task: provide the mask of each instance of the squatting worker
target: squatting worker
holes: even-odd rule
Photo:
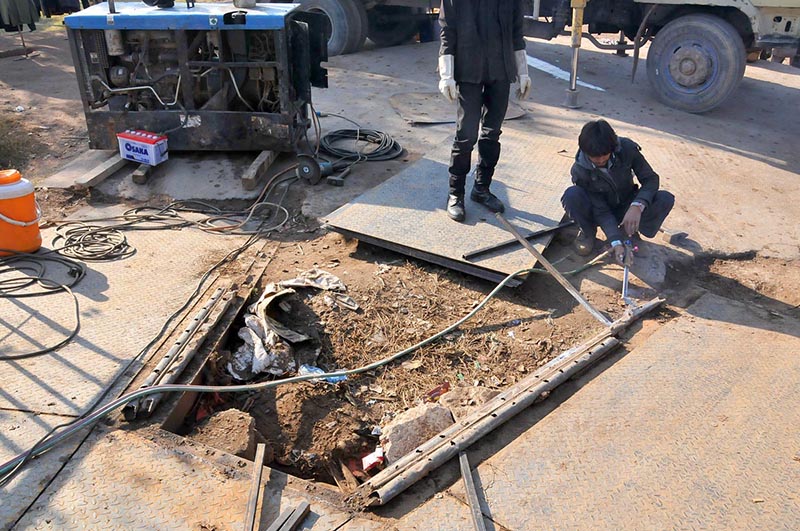
[[[581,131],[578,141],[579,147],[571,171],[573,185],[566,190],[561,200],[566,212],[580,227],[575,243],[578,254],[584,256],[591,254],[596,244],[597,226],[601,227],[612,247],[616,260],[623,262],[625,250],[622,240],[636,236],[638,232],[649,238],[654,237],[673,207],[675,198],[670,192],[659,190],[659,177],[641,153],[641,147],[631,139],[618,137],[611,126],[604,120],[586,122]],[[633,177],[634,173],[640,184],[635,183]]]
[[[440,91],[449,102],[458,101],[456,133],[450,159],[447,211],[449,217],[459,222],[465,219],[464,197],[466,177],[470,170],[472,149],[477,141],[479,157],[471,200],[482,204],[494,212],[504,212],[504,204],[489,191],[494,170],[499,158],[501,127],[507,108],[511,83],[518,80],[519,85],[517,93],[521,100],[527,97],[531,87],[526,58],[521,0],[442,0],[439,17],[441,28],[441,43],[439,55]]]

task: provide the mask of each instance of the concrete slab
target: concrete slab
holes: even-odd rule
[[[794,529],[800,526],[800,505],[797,500],[800,471],[795,433],[800,417],[794,398],[800,393],[799,322],[712,295],[705,295],[688,309],[687,313],[658,330],[645,344],[624,356],[599,375],[596,369],[572,385],[559,389],[545,402],[519,417],[522,427],[546,408],[550,413],[478,467],[486,503],[484,512],[509,529],[645,529]],[[457,483],[450,491],[463,501],[463,488]]]
[[[216,200],[255,199],[262,189],[247,190],[242,186],[241,177],[259,153],[225,153],[209,152],[207,153],[170,153],[170,159],[155,167],[146,184],[135,184],[130,177],[133,167],[126,171],[121,171],[99,184],[96,188],[101,194],[116,198],[146,201],[159,196],[164,196],[177,200]],[[276,164],[275,171],[280,168]]]
[[[471,274],[496,281],[515,271],[531,266],[536,260],[520,246],[481,256],[471,263],[462,259],[464,253],[509,239],[510,235],[486,208],[469,200],[465,201],[467,213],[464,223],[452,222],[445,213],[450,142],[440,145],[424,158],[391,179],[367,192],[327,217],[326,222],[335,230],[363,240]],[[554,155],[569,148],[569,142],[545,134],[537,125],[527,119],[506,124],[501,138],[503,149],[492,186],[493,192],[507,205],[506,218],[522,232],[533,231],[557,225],[564,215],[560,197],[567,184],[570,159]],[[535,240],[540,252],[552,238],[551,234]],[[551,157],[544,159],[533,154],[552,153]]]

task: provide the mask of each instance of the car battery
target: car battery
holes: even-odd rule
[[[168,159],[168,137],[145,131],[129,130],[122,133],[117,134],[120,156],[125,159],[154,166],[155,166]]]

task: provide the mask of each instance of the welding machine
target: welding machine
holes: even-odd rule
[[[168,136],[170,151],[193,150],[238,151],[296,151],[310,123],[311,86],[327,88],[327,71],[319,64],[327,59],[328,26],[323,14],[300,11],[297,4],[260,4],[251,9],[239,9],[230,4],[194,3],[162,10],[157,5],[127,3],[98,4],[66,17],[65,21],[85,114],[91,149],[113,149],[117,147],[117,134],[133,129]]]

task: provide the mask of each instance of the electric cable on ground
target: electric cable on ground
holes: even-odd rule
[[[123,370],[119,372],[117,376],[81,415],[72,420],[56,426],[43,436],[27,451],[19,455],[12,466],[0,468],[0,487],[5,485],[32,459],[50,448],[41,448],[58,430],[72,426],[79,425],[86,418],[99,418],[103,415],[95,417],[91,413],[106,397],[118,381],[132,366],[136,362],[145,356],[149,351],[164,335],[174,320],[188,307],[191,302],[199,293],[206,281],[216,269],[233,260],[259,240],[262,234],[261,230],[266,219],[261,221],[257,230],[252,233],[243,245],[229,253],[207,271],[201,278],[197,286],[181,307],[174,312],[164,323],[156,336],[134,357],[126,364]],[[259,198],[268,197],[272,190],[271,185],[287,183],[279,203],[283,201],[292,183],[297,180],[294,176],[275,183],[277,175],[267,183]],[[58,257],[48,257],[52,260],[65,260]],[[68,436],[76,431],[63,432]],[[79,264],[82,269],[85,275],[85,266]],[[56,444],[62,439],[58,439]]]
[[[72,421],[56,427],[27,451],[22,453],[0,466],[0,487],[6,484],[21,468],[29,460],[44,453],[83,428],[91,426],[107,414],[131,401],[151,394],[169,392],[190,392],[209,393],[258,391],[286,384],[331,377],[337,377],[363,373],[379,368],[407,355],[455,330],[481,310],[503,287],[515,277],[531,272],[533,268],[526,268],[510,274],[493,289],[478,305],[465,316],[439,332],[399,352],[367,365],[355,369],[343,370],[328,373],[297,376],[279,380],[230,386],[213,386],[174,384],[163,384],[137,390],[122,396],[104,405],[91,414],[87,413]],[[54,434],[60,428],[68,428],[58,434]]]

